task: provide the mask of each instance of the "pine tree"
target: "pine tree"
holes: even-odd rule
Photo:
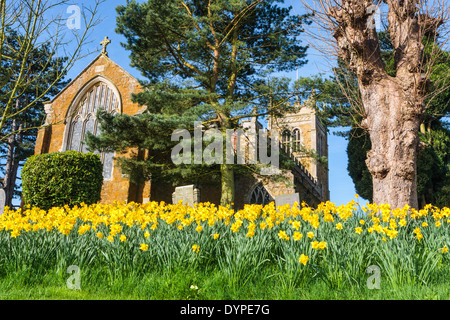
[[[133,116],[121,115],[114,117],[101,112],[98,116],[102,132],[100,137],[88,136],[87,143],[92,148],[107,148],[122,151],[132,148],[139,150],[131,160],[123,158],[119,160],[123,170],[136,178],[143,177],[157,180],[158,172],[164,171],[165,179],[187,178],[194,180],[203,178],[216,179],[221,182],[221,205],[234,203],[234,177],[236,166],[224,163],[219,165],[200,164],[175,166],[170,159],[170,151],[174,144],[170,139],[172,131],[179,129],[194,130],[194,121],[200,121],[205,129],[216,128],[225,136],[227,129],[237,129],[240,118],[261,117],[269,114],[278,115],[294,109],[288,102],[294,95],[287,81],[270,78],[273,72],[294,70],[306,63],[305,59],[307,47],[300,46],[299,36],[303,33],[303,25],[309,23],[308,16],[291,15],[291,9],[279,6],[283,1],[220,0],[216,1],[196,0],[187,1],[175,0],[149,0],[143,4],[132,1],[117,8],[118,15],[116,31],[128,40],[124,47],[131,52],[131,65],[140,70],[147,80],[143,83],[145,90],[133,96],[134,101],[147,107],[147,111],[140,115]]]

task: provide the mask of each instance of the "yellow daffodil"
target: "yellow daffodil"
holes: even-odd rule
[[[20,231],[16,229],[14,229],[11,233],[11,237],[14,238],[18,237],[20,235]]]
[[[311,244],[312,248],[316,250],[319,249],[323,250],[327,247],[327,243],[325,242],[313,241]]]
[[[417,235],[417,240],[420,241],[423,237],[424,236],[420,233],[418,234]]]
[[[319,246],[319,249],[323,250],[327,247],[327,243],[322,241],[321,243],[320,241],[318,248]]]
[[[78,232],[80,236],[81,235],[85,233],[90,230],[90,225],[86,224],[82,225],[78,228]]]
[[[293,235],[293,239],[296,241],[302,240],[300,239],[304,236],[300,233],[301,232],[295,231]]]
[[[289,241],[289,235],[288,237],[285,231],[280,231],[278,234],[278,236],[279,238],[287,241],[288,239]]]
[[[301,222],[296,220],[296,222],[295,220],[292,224],[292,227],[296,230],[298,230],[301,226]]]
[[[299,259],[299,263],[302,263],[303,265],[307,265],[305,264],[309,261],[309,257],[303,254],[302,253]]]

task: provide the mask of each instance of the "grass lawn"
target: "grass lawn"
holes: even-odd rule
[[[273,274],[273,270],[266,268],[251,276],[244,284],[240,283],[233,285],[224,273],[218,270],[183,270],[159,272],[155,271],[150,271],[141,276],[134,276],[110,278],[107,273],[96,269],[86,274],[82,272],[80,278],[80,290],[68,288],[66,281],[72,275],[51,270],[48,274],[37,275],[29,271],[16,272],[0,278],[0,299],[27,300],[37,299],[42,300],[48,299],[53,300],[67,299],[76,300],[221,300],[351,300],[448,300],[450,295],[449,272],[435,277],[430,285],[403,285],[397,288],[393,287],[382,278],[379,289],[368,289],[366,284],[350,286],[346,283],[340,287],[331,288],[324,282],[318,279],[311,281],[305,285],[299,286]],[[191,288],[192,285],[199,289]]]
[[[356,202],[337,207],[330,203],[323,204],[317,208],[276,208],[272,206],[249,206],[238,212],[209,204],[200,204],[194,208],[153,202],[144,205],[133,203],[124,204],[83,206],[71,208],[53,208],[47,211],[31,208],[21,212],[7,211],[0,218],[0,300],[15,299],[164,300],[422,300],[448,300],[450,296],[450,255],[449,251],[450,209],[429,206],[419,211],[404,209],[391,211],[389,207],[372,205],[361,209]],[[70,289],[73,278],[79,278],[80,289]],[[79,273],[69,270],[74,265]]]

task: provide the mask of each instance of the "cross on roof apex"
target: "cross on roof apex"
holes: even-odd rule
[[[103,41],[102,41],[99,43],[103,46],[102,53],[103,54],[107,56],[108,54],[106,48],[107,50],[107,46],[111,43],[111,40],[106,36]]]

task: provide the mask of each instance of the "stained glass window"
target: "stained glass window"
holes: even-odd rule
[[[81,140],[83,123],[81,118],[77,118],[72,124],[72,130],[71,135],[72,135],[71,139],[70,150],[72,150],[79,151],[80,143]]]
[[[86,136],[87,132],[93,133],[94,132],[94,128],[96,120],[94,116],[90,116],[87,121],[86,120],[85,127],[84,136]],[[80,152],[88,152],[86,144],[82,142],[82,151]]]
[[[101,81],[99,81],[90,87],[79,101],[79,104],[75,107],[73,117],[68,123],[69,129],[69,133],[66,150],[74,150],[84,152],[88,152],[87,147],[84,142],[87,131],[99,135],[100,131],[97,124],[96,113],[101,108],[112,113],[116,113],[119,105],[119,99],[109,85]],[[108,153],[95,151],[94,153],[100,154],[101,160],[103,164],[103,175],[104,179],[108,179],[112,177],[113,163],[113,153]]]

